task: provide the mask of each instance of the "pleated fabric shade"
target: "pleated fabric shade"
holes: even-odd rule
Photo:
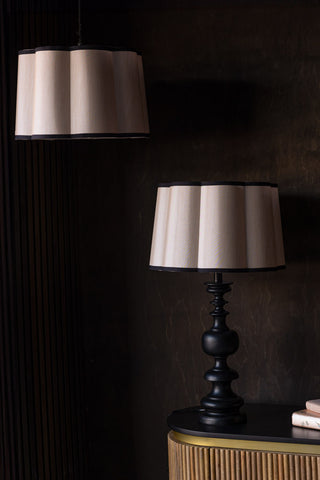
[[[278,192],[277,185],[263,182],[255,183],[229,182],[213,183],[199,182],[183,183],[160,184],[158,189],[150,261],[150,269],[167,270],[216,271],[220,272],[227,271],[272,270],[283,268],[285,263]]]
[[[79,46],[75,47],[42,47],[31,50],[19,51],[17,92],[15,139],[96,138],[130,138],[147,137],[149,133],[149,126],[141,55],[134,51],[105,48],[94,46]]]

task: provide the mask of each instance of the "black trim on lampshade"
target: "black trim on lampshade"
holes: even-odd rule
[[[18,55],[31,54],[35,53],[35,49],[22,49],[24,50],[19,50],[18,53]]]
[[[179,271],[203,273],[208,272],[217,272],[226,273],[230,272],[243,273],[257,272],[274,271],[286,268],[286,265],[282,265],[274,267],[256,268],[195,268],[173,267],[168,267],[149,265],[150,270],[164,271],[173,272],[181,272]]]
[[[266,182],[251,182],[229,181],[214,182],[200,181],[193,181],[189,182],[177,181],[179,182],[159,183],[158,187],[184,186],[216,186],[223,185],[228,186],[226,185],[235,186],[269,186],[274,188],[278,188],[278,184],[274,183]]]
[[[151,134],[141,133],[102,133],[104,134],[96,133],[83,133],[81,134],[61,134],[39,135],[35,135],[29,136],[19,135],[15,136],[15,140],[26,140],[30,139],[32,140],[55,139],[78,139],[95,138],[99,139],[110,138],[128,138],[126,139],[135,138],[149,138]]]
[[[137,51],[137,50],[124,47],[105,46],[99,45],[80,45],[78,46],[45,46],[37,47],[33,49],[23,49],[18,51],[18,55],[29,54],[34,53],[38,51],[64,51],[87,50],[100,50],[111,51],[111,52],[115,51],[117,52],[122,51],[129,52],[133,52],[141,56],[141,52]]]

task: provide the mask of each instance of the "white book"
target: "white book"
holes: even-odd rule
[[[310,400],[306,402],[306,409],[311,411],[313,412],[320,413],[320,399],[316,399],[314,400]]]
[[[296,426],[313,429],[320,430],[320,414],[316,413],[310,411],[305,409],[306,410],[301,410],[293,413],[292,416],[292,423],[295,427]]]

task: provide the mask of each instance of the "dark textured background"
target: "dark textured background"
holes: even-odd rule
[[[273,181],[279,183],[287,270],[271,273],[229,274],[224,277],[234,283],[229,299],[229,325],[240,333],[240,349],[229,362],[241,375],[233,387],[248,402],[290,403],[303,404],[306,399],[320,397],[319,261],[320,257],[320,7],[317,2],[222,2],[196,1],[107,3],[94,1],[84,3],[83,42],[123,45],[141,50],[143,56],[151,132],[150,140],[122,141],[76,141],[63,153],[73,172],[69,182],[76,178],[77,199],[72,225],[76,226],[77,237],[73,240],[78,252],[79,310],[82,319],[72,335],[81,337],[79,376],[84,390],[85,444],[89,479],[113,479],[165,480],[167,476],[166,439],[166,415],[173,410],[196,404],[209,389],[201,375],[212,363],[201,350],[201,333],[210,326],[210,299],[202,284],[210,278],[207,274],[150,272],[148,266],[157,182],[180,180],[211,180]],[[17,42],[17,48],[29,48],[44,44],[75,43],[75,19],[72,7],[50,2],[45,5],[30,2],[29,7],[17,4],[6,13],[27,31],[29,21],[43,26],[40,34],[26,43],[26,37]],[[50,163],[60,151],[50,143],[47,148],[51,156],[46,161]],[[10,58],[10,70],[15,73],[16,56]],[[119,442],[124,446],[119,454]]]

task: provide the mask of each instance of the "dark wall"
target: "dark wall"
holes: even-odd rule
[[[241,373],[233,388],[249,402],[300,403],[320,396],[318,302],[319,285],[320,131],[319,51],[320,39],[320,8],[313,2],[264,2],[258,6],[251,2],[201,2],[147,3],[123,2],[117,5],[93,1],[84,5],[83,42],[122,45],[139,49],[143,54],[151,133],[150,140],[122,141],[79,141],[61,152],[52,142],[41,156],[50,165],[57,158],[69,162],[77,179],[78,199],[73,219],[78,229],[74,244],[79,253],[77,267],[80,285],[78,303],[81,319],[77,330],[72,319],[72,339],[81,332],[79,355],[85,412],[85,453],[88,458],[88,479],[129,478],[163,480],[167,478],[166,417],[172,410],[196,404],[209,388],[201,376],[212,363],[201,350],[201,333],[210,326],[210,300],[202,284],[211,277],[205,274],[150,272],[148,266],[157,182],[178,180],[212,180],[270,181],[279,183],[287,266],[286,270],[273,273],[229,274],[224,277],[235,283],[229,298],[229,325],[240,333],[240,348],[229,363]],[[75,43],[73,15],[55,2],[41,6],[31,3],[33,26],[38,26],[36,38],[29,38],[34,44],[17,44],[17,48],[27,48],[46,43]],[[9,14],[28,32],[30,17],[20,5]],[[15,64],[10,78],[13,86]],[[17,61],[13,54],[9,62]]]
[[[240,378],[233,386],[248,402],[299,403],[320,395],[319,307],[318,298],[319,288],[320,126],[319,53],[320,31],[320,8],[316,6],[239,5],[200,7],[194,1],[193,8],[144,8],[110,12],[105,16],[88,11],[87,31],[99,41],[106,37],[140,49],[143,55],[151,130],[151,140],[117,142],[116,146],[104,141],[92,151],[87,144],[87,154],[79,163],[80,183],[86,193],[80,197],[82,229],[87,245],[83,252],[84,282],[83,301],[90,338],[87,343],[95,356],[95,362],[88,365],[88,375],[95,383],[94,394],[87,393],[95,424],[91,433],[98,443],[109,437],[108,423],[113,421],[111,412],[104,409],[116,391],[121,407],[122,436],[132,427],[133,463],[137,479],[167,479],[166,440],[166,415],[174,409],[196,404],[210,388],[201,377],[212,362],[201,350],[200,340],[202,332],[210,326],[210,300],[202,284],[211,277],[205,274],[150,272],[148,266],[157,182],[177,180],[218,180],[272,181],[279,183],[287,264],[287,270],[279,272],[225,275],[235,284],[229,298],[229,325],[240,333],[240,350],[229,363],[240,372]]]

